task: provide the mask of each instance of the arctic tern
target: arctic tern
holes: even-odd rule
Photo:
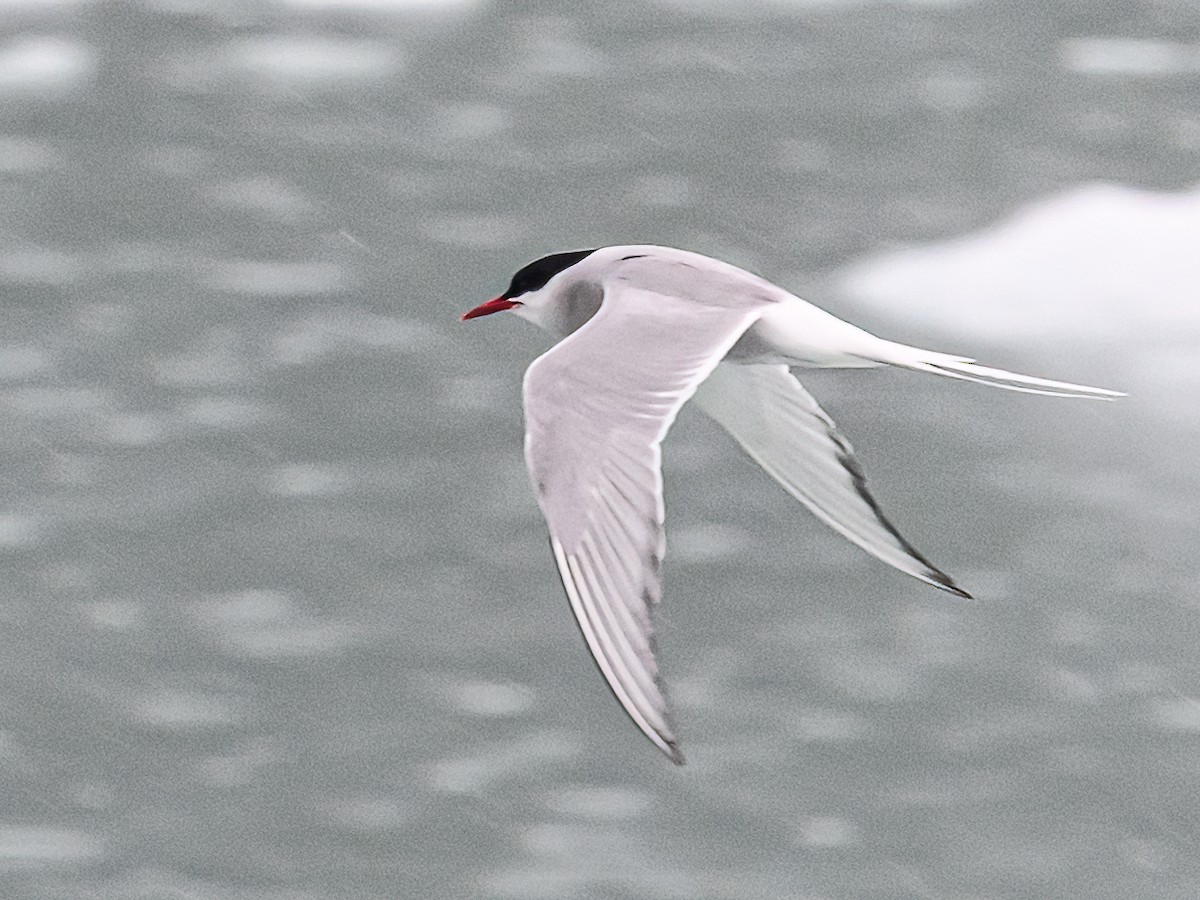
[[[650,611],[661,597],[661,569],[665,548],[661,442],[684,403],[691,399],[727,430],[761,466],[823,522],[877,558],[914,577],[964,598],[971,596],[915,549],[882,514],[848,442],[788,367],[870,367],[890,365],[1014,390],[1051,396],[1114,399],[1120,392],[1027,376],[974,364],[973,360],[886,341],[845,322],[746,270],[696,253],[654,245],[628,245],[550,254],[519,269],[504,292],[461,316],[465,320],[509,310],[549,331],[559,342],[530,365],[524,377],[525,455],[537,500],[549,527],[551,548],[568,600],[590,651],[613,693],[638,728],[675,763],[684,763],[663,696],[655,655]]]

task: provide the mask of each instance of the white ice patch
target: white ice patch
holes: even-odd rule
[[[839,278],[846,295],[886,314],[954,338],[955,352],[969,352],[971,339],[1063,346],[1064,341],[1080,349],[1102,345],[1121,354],[1141,354],[1147,347],[1174,344],[1184,335],[1200,334],[1200,188],[1178,193],[1156,192],[1106,184],[1085,185],[1028,206],[998,224],[960,238],[890,252],[852,264]]]

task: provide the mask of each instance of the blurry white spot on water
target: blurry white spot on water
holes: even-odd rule
[[[948,752],[963,754],[990,750],[1007,745],[1031,743],[1046,740],[1047,736],[1058,732],[1062,725],[1057,718],[1048,716],[1039,710],[1029,710],[1012,707],[990,709],[972,719],[961,722],[942,730],[937,737],[939,744]]]
[[[279,5],[293,8],[302,11],[322,12],[329,11],[343,11],[381,13],[425,13],[441,16],[477,8],[483,4],[483,0],[276,0]]]
[[[528,710],[533,702],[533,693],[529,688],[521,685],[505,684],[489,682],[465,682],[448,688],[449,698],[454,707],[460,711],[472,715],[494,717],[506,717],[518,715]]]
[[[637,179],[632,186],[631,195],[638,201],[648,206],[670,208],[679,208],[687,205],[691,200],[693,192],[690,180],[687,176],[675,174],[658,174],[643,176]]]
[[[241,654],[260,659],[287,659],[296,656],[310,656],[327,653],[334,653],[359,641],[359,631],[352,626],[338,622],[320,622],[306,619],[293,625],[256,631],[226,631],[226,639],[232,649]]]
[[[144,623],[144,611],[142,605],[134,600],[98,600],[84,604],[82,609],[84,614],[94,627],[100,630],[127,631],[141,627]]]
[[[354,644],[359,638],[358,629],[344,622],[322,620],[307,614],[286,593],[269,590],[247,590],[198,604],[194,613],[198,621],[211,631],[227,652],[240,656],[262,659],[284,659],[334,652]]]
[[[464,141],[478,140],[493,136],[507,128],[511,122],[511,116],[508,110],[501,107],[480,103],[456,103],[447,105],[438,111],[430,136],[437,140],[453,143]]]
[[[493,377],[464,375],[444,380],[441,384],[443,391],[442,406],[468,411],[496,410],[500,405],[500,401],[508,389]]]
[[[112,245],[106,246],[102,252],[94,255],[90,263],[92,270],[112,275],[130,275],[169,272],[173,273],[182,269],[187,259],[183,251],[173,248],[142,241],[124,241]]]
[[[961,609],[914,604],[899,612],[897,624],[897,641],[902,642],[905,655],[909,658],[917,660],[922,667],[939,667],[956,665],[962,662],[969,651],[962,632],[963,622]]]
[[[977,770],[973,770],[960,775],[943,772],[933,775],[927,773],[919,776],[915,781],[898,785],[887,792],[888,802],[904,808],[951,808],[993,803],[1011,792],[1013,776],[1004,772],[995,773]]]
[[[678,0],[657,0],[658,4],[682,10],[694,14],[699,13],[723,17],[734,16],[760,16],[765,13],[786,14],[814,11],[848,9],[871,5],[879,0],[748,0]],[[946,8],[962,5],[973,0],[902,0],[897,5],[920,7],[939,7]]]
[[[4,398],[5,403],[16,410],[37,419],[68,419],[92,417],[97,413],[111,411],[115,405],[113,396],[107,391],[95,388],[48,387],[44,388],[26,388],[9,392]]]
[[[995,839],[974,847],[974,853],[969,852],[967,844],[962,848],[972,868],[978,873],[978,877],[1015,879],[1020,878],[1026,883],[1049,882],[1066,869],[1066,852],[1061,844],[1022,834]]]
[[[512,217],[500,215],[479,215],[462,214],[435,219],[424,227],[426,235],[437,242],[482,249],[507,247],[519,243],[527,230],[526,226]]]
[[[202,175],[211,161],[211,154],[202,148],[190,145],[176,144],[166,141],[144,148],[139,155],[139,161],[147,170],[180,179],[192,179]]]
[[[1162,842],[1140,838],[1131,837],[1121,843],[1121,855],[1129,866],[1138,869],[1158,873],[1162,873],[1168,870],[1168,853]]]
[[[16,13],[28,11],[52,11],[56,8],[87,5],[96,3],[96,0],[0,0],[0,9]]]
[[[1039,674],[1038,679],[1044,689],[1054,700],[1061,702],[1094,705],[1102,699],[1103,693],[1101,686],[1085,673],[1058,666],[1046,666]]]
[[[225,727],[234,724],[240,717],[234,705],[224,698],[194,691],[161,688],[147,693],[136,701],[133,708],[134,716],[145,724],[170,731],[184,731]]]
[[[409,811],[396,799],[379,796],[364,795],[330,800],[322,804],[323,809],[330,819],[338,825],[349,830],[370,833],[391,830],[404,824],[409,818]]]
[[[753,541],[747,531],[716,523],[708,523],[690,527],[676,529],[668,534],[668,552],[674,562],[685,562],[717,561],[735,557],[752,545]]]
[[[245,366],[242,360],[240,336],[233,329],[217,328],[208,331],[187,351],[155,362],[153,367],[157,378],[160,382],[192,386],[230,385],[241,381],[245,378]]]
[[[1047,756],[1054,770],[1076,777],[1090,776],[1102,771],[1110,756],[1103,750],[1091,745],[1075,744],[1053,746],[1047,749]]]
[[[802,741],[813,743],[842,743],[860,740],[868,735],[871,727],[869,721],[858,713],[826,709],[811,709],[802,711],[790,722],[788,730],[790,734]]]
[[[569,827],[561,823],[542,822],[523,831],[521,843],[524,849],[541,856],[570,856],[578,860],[586,851],[588,842],[586,833],[577,827]]]
[[[1062,43],[1061,55],[1064,67],[1069,71],[1090,75],[1158,77],[1200,71],[1200,46],[1149,39],[1103,37],[1091,37],[1068,40]]]
[[[0,138],[0,173],[11,175],[57,167],[61,162],[61,155],[52,145],[33,139],[6,136]]]
[[[1065,608],[1051,615],[1051,640],[1060,646],[1075,647],[1099,647],[1103,636],[1100,622],[1096,616],[1086,610],[1079,608]]]
[[[392,77],[403,69],[402,60],[396,47],[381,41],[345,38],[289,35],[274,35],[246,39],[232,44],[229,50],[229,66],[251,75],[291,86],[309,88],[326,85],[342,87],[349,83],[377,81]]]
[[[0,548],[14,548],[27,546],[36,542],[40,535],[37,520],[23,514],[10,512],[6,513],[0,512]]]
[[[108,417],[102,422],[100,429],[103,435],[109,442],[123,446],[147,446],[163,439],[167,432],[165,424],[160,418],[149,415],[127,414],[117,414]]]
[[[50,483],[61,485],[87,485],[95,483],[100,467],[99,459],[92,455],[57,452],[48,458],[47,478]]]
[[[75,255],[62,251],[27,245],[7,248],[0,255],[0,281],[19,284],[64,285],[74,282],[81,275],[83,268]]]
[[[347,473],[339,467],[310,464],[287,464],[272,470],[268,476],[268,489],[276,495],[299,497],[320,497],[333,495],[345,491],[352,481]]]
[[[831,155],[828,146],[820,141],[808,138],[785,138],[777,142],[774,157],[776,165],[785,171],[812,172],[823,171],[831,165]]]
[[[454,793],[482,790],[497,781],[516,776],[530,777],[548,762],[567,760],[579,753],[577,741],[558,733],[543,731],[531,736],[493,745],[476,756],[443,760],[432,766],[429,779],[433,789]]]
[[[225,260],[213,262],[210,271],[201,276],[201,280],[211,289],[265,297],[281,297],[297,295],[322,295],[343,290],[348,287],[345,269],[339,264],[328,262],[307,262],[293,263],[247,260]]]
[[[1200,733],[1200,700],[1192,697],[1178,697],[1174,698],[1160,698],[1152,701],[1151,708],[1152,715],[1159,725],[1167,730]]]
[[[928,76],[922,86],[922,94],[927,105],[942,112],[953,113],[972,108],[979,104],[983,89],[980,79],[969,73],[945,70]]]
[[[115,303],[91,303],[80,306],[73,317],[77,327],[92,334],[111,337],[116,336],[126,331],[133,321],[132,312],[127,305]]]
[[[838,817],[813,817],[802,823],[797,831],[796,840],[801,845],[817,848],[832,848],[846,846],[856,843],[858,839],[858,830],[852,822]]]
[[[0,47],[0,93],[27,92],[47,94],[63,93],[83,86],[90,80],[94,67],[93,51],[81,42],[52,35],[22,35]]]
[[[268,412],[268,407],[260,403],[235,397],[207,397],[184,404],[179,413],[181,419],[190,424],[219,429],[237,429],[252,425],[262,420]]]
[[[519,60],[518,71],[524,75],[548,75],[558,77],[576,77],[598,74],[603,69],[603,57],[600,52],[582,43],[575,35],[576,23],[563,18],[556,18],[547,16],[528,23],[519,33],[524,38],[523,45],[517,49],[512,58]]]
[[[65,560],[43,566],[40,580],[54,591],[79,595],[96,591],[96,570],[94,566],[86,562],[74,560]]]
[[[547,806],[556,812],[570,817],[597,820],[627,820],[639,816],[650,807],[653,799],[644,792],[618,788],[605,788],[585,786],[576,786],[558,790],[547,799]]]
[[[47,353],[41,348],[30,345],[10,345],[0,348],[0,380],[18,380],[45,373],[50,367],[50,361]]]
[[[103,844],[100,839],[86,832],[74,829],[15,825],[0,825],[0,871],[9,871],[40,868],[81,862],[99,857],[103,854]]]
[[[1120,664],[1113,679],[1113,690],[1120,694],[1136,696],[1150,696],[1169,691],[1172,676],[1169,669],[1160,663],[1154,663],[1137,660],[1127,660]]]
[[[379,315],[350,307],[333,307],[284,323],[270,340],[272,362],[282,365],[301,365],[327,357],[373,350],[410,351],[430,345],[434,338],[432,330],[427,325],[406,319]]]
[[[291,222],[312,214],[316,209],[316,203],[294,187],[266,176],[260,176],[221,183],[209,187],[206,192],[207,199],[217,207],[260,214],[284,222]]]
[[[268,738],[257,738],[238,747],[231,753],[210,756],[198,762],[194,770],[203,781],[220,787],[231,788],[245,787],[252,784],[261,777],[260,772],[266,766],[276,762],[280,755],[276,742]]]
[[[207,624],[228,627],[255,627],[284,620],[295,615],[298,609],[294,601],[284,592],[269,590],[246,590],[204,602],[198,606],[197,613],[201,620]]]
[[[531,868],[510,869],[503,872],[490,874],[485,880],[484,895],[490,897],[519,898],[519,900],[560,900],[567,897],[579,896],[574,890],[578,879],[577,873],[555,870],[549,870],[541,867]]]
[[[917,690],[919,685],[915,674],[881,657],[872,657],[864,654],[842,656],[826,655],[819,663],[823,676],[852,698],[874,702],[893,702],[912,696]]]
[[[227,632],[225,636],[230,648],[245,656],[264,659],[284,659],[303,656],[312,656],[340,651],[359,641],[359,634],[356,628],[342,623],[305,620],[288,627],[276,627],[258,631]]]
[[[79,781],[69,785],[68,792],[72,802],[80,808],[91,811],[97,811],[109,808],[117,800],[117,795],[113,788],[107,784],[95,781]]]
[[[1193,152],[1200,149],[1200,119],[1187,116],[1181,116],[1173,120],[1170,127],[1176,144],[1180,147]]]

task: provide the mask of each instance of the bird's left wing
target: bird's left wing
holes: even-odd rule
[[[963,597],[971,596],[908,542],[884,515],[866,485],[865,478],[851,447],[832,420],[783,364],[741,365],[722,362],[695,393],[694,403],[723,426],[770,475],[826,524],[879,559],[916,578]]]
[[[585,325],[533,362],[525,377],[526,459],[537,498],[549,526],[552,550],[571,606],[593,658],[623,708],[648,738],[676,763],[683,761],[669,720],[655,660],[650,609],[661,597],[660,565],[664,554],[664,514],[660,443],[684,403],[770,301],[760,298],[723,297],[708,303],[618,284],[607,285],[599,312]]]

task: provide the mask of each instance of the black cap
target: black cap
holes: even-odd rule
[[[562,271],[574,265],[594,252],[597,248],[562,252],[548,255],[526,265],[515,273],[508,288],[500,297],[504,299],[513,300],[524,294],[541,289],[549,280]]]

